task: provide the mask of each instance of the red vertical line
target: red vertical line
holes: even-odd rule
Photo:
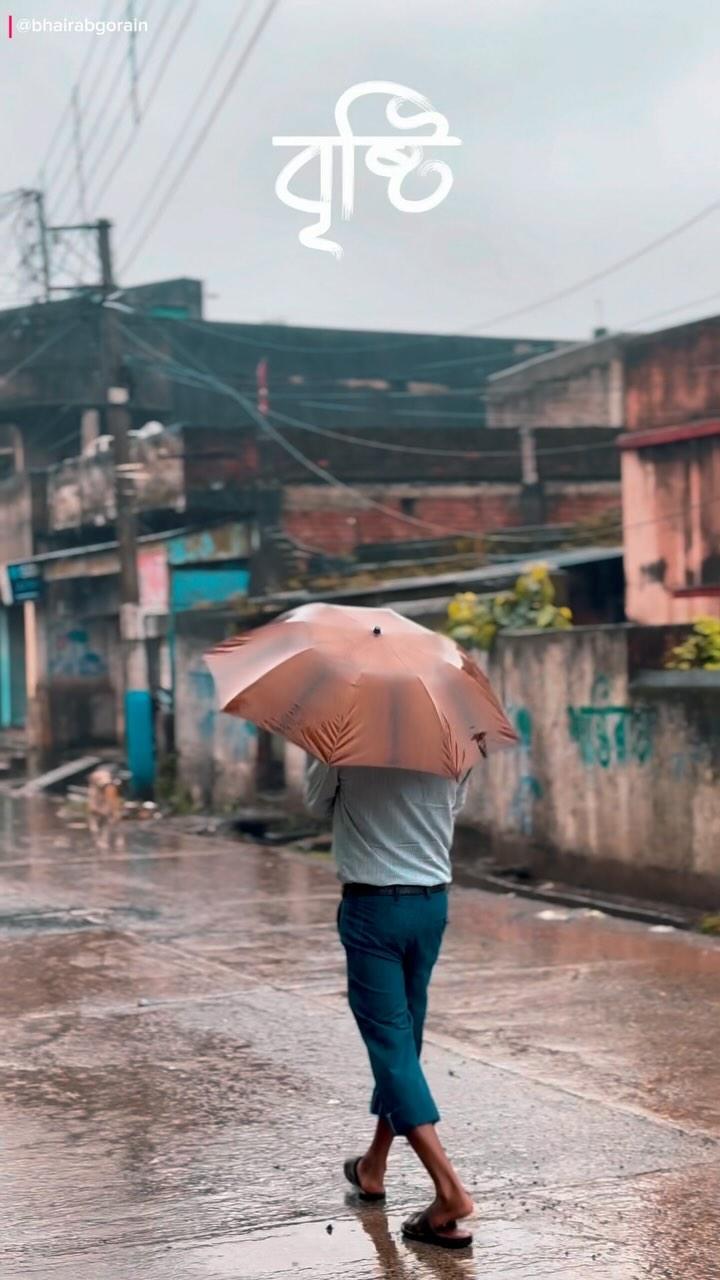
[[[8,38],[13,38],[13,18],[12,14],[8,14]]]

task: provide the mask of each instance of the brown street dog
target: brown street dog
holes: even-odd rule
[[[100,845],[106,847],[111,841],[115,843],[123,810],[123,805],[120,785],[112,770],[106,766],[100,766],[93,771],[89,778],[88,787],[88,822],[91,833],[98,841]]]

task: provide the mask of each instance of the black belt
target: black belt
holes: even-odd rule
[[[421,886],[405,884],[382,886],[348,883],[343,885],[342,892],[342,897],[367,896],[385,896],[426,895],[444,892],[450,887],[444,883],[428,886]]]

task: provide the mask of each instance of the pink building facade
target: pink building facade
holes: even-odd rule
[[[720,318],[697,322],[628,342],[626,350],[625,377],[626,434],[620,438],[626,585],[626,612],[630,621],[654,625],[689,622],[702,615],[720,617]]]

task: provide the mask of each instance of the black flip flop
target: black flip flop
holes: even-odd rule
[[[433,1245],[442,1248],[456,1250],[470,1247],[473,1243],[473,1236],[471,1232],[462,1235],[452,1236],[447,1235],[437,1228],[433,1228],[428,1219],[427,1211],[423,1211],[414,1215],[403,1224],[402,1233],[404,1238],[413,1242]],[[443,1225],[447,1228],[453,1230],[457,1227],[457,1223],[453,1221]]]
[[[344,1164],[344,1173],[347,1180],[358,1192],[358,1199],[364,1202],[373,1203],[384,1202],[386,1198],[386,1192],[377,1193],[364,1191],[359,1178],[358,1169],[362,1156],[355,1159],[348,1159]]]

